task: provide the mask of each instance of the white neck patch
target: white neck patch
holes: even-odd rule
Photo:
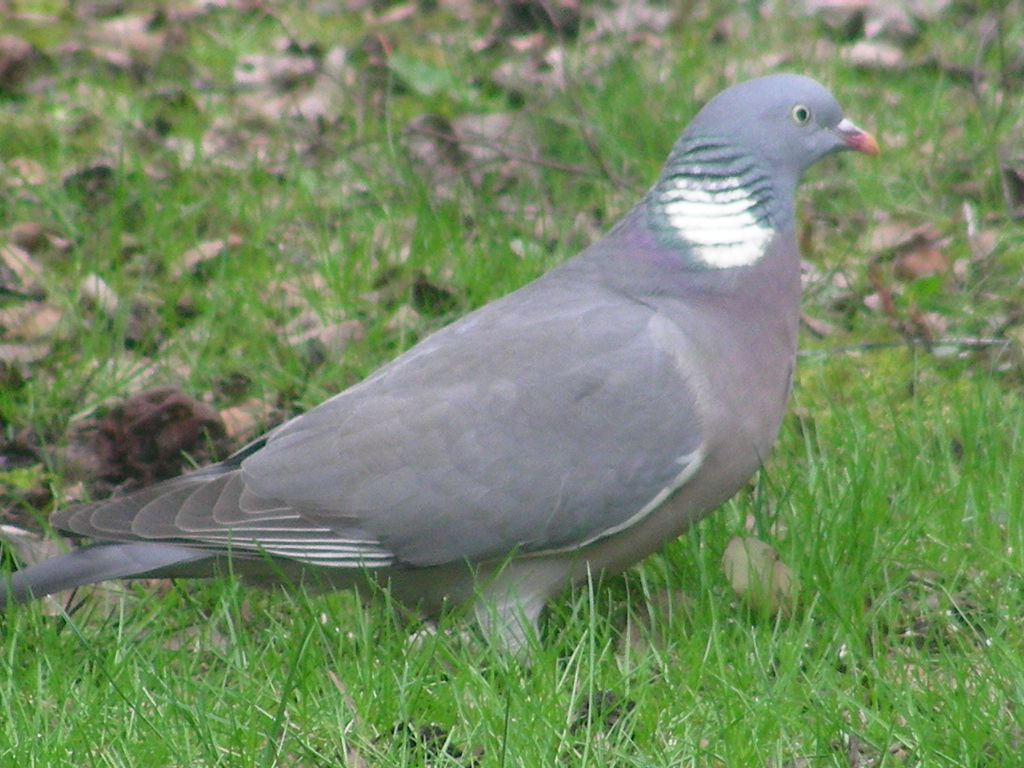
[[[774,231],[758,210],[762,201],[746,187],[740,178],[731,176],[718,176],[711,179],[688,175],[677,175],[662,182],[657,191],[657,203],[666,223],[690,246],[694,257],[708,268],[725,268],[749,266],[760,260]]]

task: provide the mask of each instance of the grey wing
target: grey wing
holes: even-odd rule
[[[667,343],[662,320],[651,308],[600,291],[558,290],[540,287],[512,294],[438,332],[361,383],[272,432],[262,447],[230,466],[190,475],[143,492],[142,507],[130,497],[91,509],[63,527],[101,538],[156,539],[220,548],[255,549],[315,564],[337,566],[429,565],[572,547],[612,534],[636,522],[690,476],[701,460],[701,437],[696,409],[677,350]]]

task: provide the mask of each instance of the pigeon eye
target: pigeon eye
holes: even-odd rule
[[[810,120],[811,112],[807,106],[799,104],[794,106],[791,112],[791,116],[795,123],[799,125],[805,124]]]

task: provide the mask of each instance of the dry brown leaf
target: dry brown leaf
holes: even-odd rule
[[[805,13],[813,16],[827,29],[835,36],[847,40],[863,36],[866,17],[873,0],[803,0],[800,4]]]
[[[42,268],[38,263],[25,249],[13,244],[8,244],[0,247],[0,289],[9,293],[41,298],[45,293],[41,284]]]
[[[283,280],[276,280],[268,283],[263,299],[285,309],[297,310],[306,319],[290,321],[286,333],[300,333],[313,327],[324,324],[310,303],[309,296],[322,295],[330,289],[320,272],[312,272]]]
[[[29,252],[37,250],[48,241],[42,225],[36,222],[28,221],[22,221],[12,225],[0,234],[0,238]]]
[[[23,157],[14,157],[7,161],[9,173],[5,174],[4,182],[9,186],[16,187],[26,185],[36,185],[43,184],[47,178],[46,172],[42,165],[34,159]]]
[[[43,341],[28,341],[24,342],[0,343],[0,364],[11,365],[20,365],[34,363],[48,356],[51,350],[51,345]]]
[[[236,247],[242,243],[242,237],[233,233],[225,239],[218,239],[202,242],[182,253],[172,271],[172,276],[180,277],[186,274],[199,275],[209,266],[209,262],[223,255],[230,249]]]
[[[840,331],[841,329],[835,325],[802,312],[800,314],[800,320],[802,324],[811,334],[817,338],[823,338]]]
[[[152,66],[167,49],[169,39],[168,28],[157,28],[153,23],[153,17],[148,15],[123,15],[88,25],[82,42],[66,44],[64,54],[87,53],[116,69],[129,70],[139,65]]]
[[[301,119],[314,124],[318,121],[329,121],[334,119],[340,110],[339,99],[342,94],[336,78],[322,73],[317,75],[309,87],[296,91],[288,100],[285,115]]]
[[[897,276],[905,280],[913,280],[947,273],[949,269],[949,259],[945,252],[933,243],[923,243],[918,247],[904,251],[897,256],[895,262],[895,271]]]
[[[754,537],[733,537],[728,543],[722,558],[723,570],[735,593],[754,611],[764,614],[773,614],[780,611],[789,616],[795,606],[800,585],[788,567],[779,559],[776,551],[768,544]]]
[[[402,3],[398,3],[389,8],[386,7],[394,1],[383,2],[377,1],[368,3],[374,11],[380,11],[380,15],[375,17],[374,22],[379,25],[396,24],[406,21],[418,13],[422,4],[422,0],[413,0],[409,2]]]
[[[495,112],[491,113],[470,113],[461,115],[453,120],[452,125],[454,132],[466,154],[473,160],[480,163],[518,157],[532,157],[538,154],[539,141],[531,125],[524,117],[522,112]]]
[[[0,311],[0,328],[3,332],[3,337],[9,339],[36,340],[54,335],[59,328],[63,315],[63,311],[51,303],[40,301],[34,301],[3,307]]]
[[[393,332],[398,331],[404,331],[417,330],[422,327],[422,319],[419,313],[409,304],[401,304],[385,324],[386,329]]]
[[[363,339],[366,330],[358,320],[347,320],[341,322],[309,329],[299,334],[289,337],[289,342],[294,346],[302,346],[309,361],[315,365],[327,360],[339,360],[343,355],[345,350],[351,341]]]
[[[453,125],[446,118],[429,112],[415,117],[407,123],[402,132],[402,146],[412,161],[417,172],[424,177],[439,198],[452,199],[457,193],[456,181],[464,169],[467,158],[461,147]]]
[[[514,94],[522,94],[532,98],[548,98],[563,90],[566,82],[566,64],[564,52],[561,48],[551,48],[542,56],[530,57],[523,60],[507,60],[492,71],[491,78],[496,85]],[[584,77],[578,73],[577,77]]]
[[[271,413],[271,407],[265,402],[257,398],[251,398],[236,405],[220,411],[220,417],[225,426],[227,436],[233,443],[242,443],[254,437],[257,430],[266,423]]]
[[[680,7],[672,4],[653,3],[649,0],[626,0],[612,4],[595,4],[589,9],[594,32],[589,38],[606,35],[621,39],[636,40],[647,42],[647,36],[653,33],[654,37],[664,34],[680,11]]]
[[[937,312],[915,312],[911,314],[907,329],[913,336],[929,340],[939,339],[945,334],[948,328],[948,319]]]
[[[870,40],[882,39],[906,46],[920,37],[921,23],[938,18],[949,6],[951,0],[920,0],[896,3],[886,0],[804,0],[801,4],[806,12],[818,18],[835,36],[848,40],[863,37]]]
[[[234,73],[235,82],[244,87],[253,88],[273,88],[284,91],[293,89],[302,84],[311,82],[317,70],[317,62],[310,57],[285,54],[254,55],[240,57]]]
[[[502,191],[511,189],[513,184],[524,184],[534,187],[541,186],[541,163],[545,162],[540,149],[539,141],[532,127],[521,113],[463,114],[452,122],[455,133],[467,158],[468,177],[476,187],[487,187],[499,193],[498,204],[502,208],[523,204],[521,194],[502,195]]]
[[[965,200],[961,205],[961,212],[971,253],[971,258],[975,261],[981,261],[991,256],[1000,242],[999,233],[995,230],[982,228],[977,213],[973,204]],[[968,265],[964,259],[958,259],[954,264],[954,274],[958,279],[962,279],[966,274],[960,274],[960,270],[966,271]]]
[[[526,183],[534,186],[539,183],[539,165],[550,162],[541,156],[536,137],[529,124],[519,113],[501,113],[474,113],[462,115],[451,121],[434,114],[421,115],[408,123],[403,133],[404,146],[421,174],[446,197],[455,197],[458,193],[457,182],[461,177],[477,187],[486,185],[498,194],[516,183]],[[522,206],[522,195],[513,195],[516,204]]]
[[[890,220],[876,227],[872,233],[870,246],[879,258],[893,258],[895,274],[903,280],[912,280],[930,276],[946,274],[949,269],[950,260],[946,252],[947,241],[935,226],[928,224],[913,227],[899,220]]]
[[[98,275],[93,272],[84,277],[79,285],[79,292],[82,298],[91,304],[102,313],[109,317],[116,314],[120,301],[115,291]]]
[[[844,58],[854,65],[870,69],[902,70],[908,68],[908,63],[902,49],[895,45],[877,41],[861,40],[843,51]]]
[[[927,239],[938,235],[929,225],[915,226],[898,219],[887,218],[872,229],[869,242],[869,247],[872,252],[881,255],[891,254],[915,240],[923,237]]]
[[[863,305],[869,310],[875,313],[880,313],[885,311],[886,307],[886,302],[882,295],[878,292],[874,292],[864,296],[862,300]]]

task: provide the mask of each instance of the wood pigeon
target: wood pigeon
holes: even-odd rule
[[[547,600],[588,576],[621,571],[671,540],[736,492],[758,468],[775,440],[790,388],[798,332],[799,256],[794,227],[794,192],[803,172],[820,158],[848,148],[876,155],[876,140],[848,120],[826,88],[803,75],[775,74],[729,87],[704,106],[679,138],[653,187],[602,239],[540,278],[437,331],[356,385],[266,434],[223,462],[122,496],[55,511],[53,528],[95,542],[0,578],[0,607],[86,584],[115,578],[212,576],[228,570],[256,582],[294,582],[333,587],[388,586],[397,601],[432,618],[449,605],[466,605],[513,650],[524,647]]]

